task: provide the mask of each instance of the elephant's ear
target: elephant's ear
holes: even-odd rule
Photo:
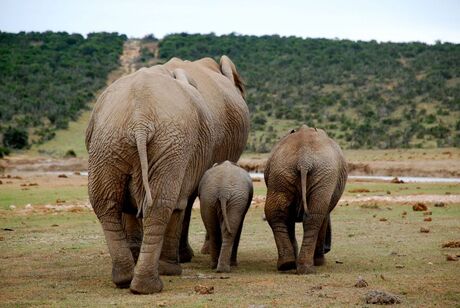
[[[243,81],[241,77],[238,73],[234,64],[230,59],[230,58],[224,55],[223,55],[220,60],[220,66],[222,74],[231,80],[233,83],[238,89],[243,97],[244,99],[245,95],[245,86]]]

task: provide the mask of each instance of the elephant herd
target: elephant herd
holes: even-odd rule
[[[145,294],[159,292],[164,288],[159,275],[180,275],[182,271],[180,263],[190,261],[193,256],[188,240],[191,207],[199,195],[201,215],[207,231],[203,252],[210,252],[211,266],[219,272],[229,272],[231,265],[236,265],[237,250],[245,215],[252,200],[253,188],[249,174],[235,164],[244,150],[248,137],[250,122],[249,111],[245,101],[244,84],[233,63],[228,57],[222,56],[219,64],[210,57],[191,62],[174,58],[164,64],[141,69],[114,82],[98,97],[86,133],[86,145],[89,155],[89,174],[88,191],[91,204],[101,224],[112,261],[112,280],[118,288],[130,288],[132,293]],[[267,190],[265,214],[273,233],[278,251],[278,270],[296,269],[299,274],[314,273],[314,265],[324,264],[324,255],[330,248],[330,211],[334,208],[343,192],[347,176],[346,164],[340,148],[323,130],[302,126],[285,136],[274,146],[265,171]],[[299,253],[295,233],[295,222],[303,222],[304,234]]]

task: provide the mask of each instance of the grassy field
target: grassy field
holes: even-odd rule
[[[164,289],[162,293],[148,296],[134,296],[127,290],[115,289],[110,280],[110,260],[99,223],[91,211],[22,215],[17,215],[10,211],[0,210],[0,240],[1,253],[0,278],[2,282],[0,301],[1,306],[100,306],[117,305],[122,306],[211,307],[246,307],[252,304],[274,307],[293,306],[340,306],[363,305],[365,293],[370,290],[379,289],[399,295],[403,300],[403,305],[416,307],[441,306],[455,306],[460,303],[458,262],[447,262],[445,254],[460,254],[460,249],[440,248],[444,242],[459,239],[460,204],[453,204],[443,208],[431,208],[433,221],[424,223],[422,212],[413,212],[409,206],[390,206],[391,210],[349,206],[338,207],[333,213],[333,249],[327,256],[328,263],[314,275],[298,276],[293,273],[278,273],[275,268],[277,255],[272,233],[267,223],[262,220],[263,210],[261,206],[251,208],[246,218],[239,254],[239,265],[232,273],[224,275],[216,274],[208,268],[209,256],[202,255],[198,252],[204,236],[204,229],[197,209],[192,213],[191,243],[196,253],[192,263],[185,264],[183,275],[179,277],[163,277]],[[214,294],[200,295],[194,292],[195,285],[214,286]],[[358,276],[362,276],[370,285],[366,288],[354,288]],[[421,226],[430,228],[430,233],[419,233]],[[401,216],[402,211],[408,211],[407,218]],[[300,225],[297,225],[297,235],[301,234]],[[379,217],[385,217],[387,221],[380,221]]]

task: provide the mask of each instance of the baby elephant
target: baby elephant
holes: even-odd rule
[[[230,265],[237,266],[237,252],[244,218],[252,200],[253,192],[252,180],[247,172],[230,161],[226,161],[222,163],[214,166],[206,172],[201,180],[199,187],[200,211],[209,239],[209,248],[211,256],[211,268],[217,268],[217,272],[230,272]]]
[[[315,272],[313,265],[324,265],[325,242],[329,219],[329,214],[337,204],[343,192],[347,178],[347,166],[342,152],[338,144],[331,139],[323,130],[304,126],[284,137],[275,145],[267,162],[264,175],[267,186],[267,195],[265,209],[265,214],[268,222],[273,231],[278,251],[278,270],[297,269],[297,274],[306,274]],[[303,222],[303,239],[299,255],[295,232],[295,221]]]

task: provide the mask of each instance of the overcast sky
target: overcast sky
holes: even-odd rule
[[[224,1],[214,0],[163,0],[159,1],[131,0],[0,0],[0,30],[9,32],[30,31],[65,31],[85,34],[97,31],[115,31],[126,34],[130,37],[141,37],[150,33],[160,38],[167,34],[180,32],[228,34],[232,32],[259,35],[268,34],[291,35],[314,38],[335,38],[357,40],[369,40],[401,42],[408,41],[419,41],[432,43],[437,40],[460,43],[460,0],[370,0],[366,1],[352,0],[335,1],[255,0],[228,0]]]

